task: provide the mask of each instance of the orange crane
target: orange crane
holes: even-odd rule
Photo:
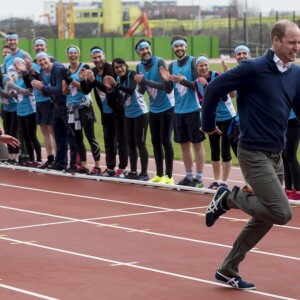
[[[148,37],[151,37],[152,35],[152,34],[148,21],[148,17],[146,12],[144,11],[143,11],[141,16],[131,25],[126,34],[125,37],[132,37],[134,33],[141,24],[145,25],[144,26],[145,31],[145,35]]]
[[[46,17],[48,22],[48,26],[51,26],[50,14],[49,13],[45,13],[45,14],[40,15],[40,17]]]

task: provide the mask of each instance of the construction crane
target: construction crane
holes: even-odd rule
[[[58,1],[57,13],[58,19],[57,17],[58,23],[58,38],[61,39],[69,38],[72,39],[75,37],[74,22],[74,13],[73,0],[69,0],[69,4],[67,8],[64,5],[62,0]]]
[[[125,37],[132,37],[134,33],[141,24],[145,25],[144,26],[145,31],[145,35],[148,37],[151,37],[152,35],[152,34],[148,21],[148,17],[146,11],[143,11],[141,16],[131,25],[126,34]]]
[[[46,17],[48,22],[48,26],[51,26],[50,14],[48,13],[46,13],[39,16],[40,17]]]

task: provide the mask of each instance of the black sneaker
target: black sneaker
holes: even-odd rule
[[[144,181],[148,181],[149,179],[149,177],[147,173],[140,173],[139,176],[139,180]]]
[[[222,214],[226,213],[226,208],[225,210],[224,205],[222,208],[222,200],[226,200],[227,196],[230,192],[230,190],[224,187],[219,187],[214,196],[206,211],[206,223],[207,227],[209,227],[213,226],[215,222]]]
[[[195,187],[195,184],[193,180],[190,180],[186,177],[185,177],[180,181],[179,180],[178,185],[187,186]]]
[[[129,172],[126,177],[128,179],[135,180],[139,180],[140,177],[139,176],[137,173]]]
[[[52,163],[48,161],[46,161],[46,162],[38,166],[38,169],[47,169],[53,162]]]
[[[49,170],[62,171],[65,169],[62,167],[62,166],[54,164],[50,165],[47,169]]]
[[[242,279],[240,276],[227,276],[223,274],[218,270],[216,271],[215,277],[217,281],[224,283],[232,287],[232,288],[244,290],[252,290],[256,289],[256,287],[253,283],[249,283],[243,280]]]

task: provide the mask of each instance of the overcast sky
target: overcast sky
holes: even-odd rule
[[[31,18],[36,21],[38,21],[41,14],[43,14],[43,0],[2,0],[0,7],[0,20],[2,20],[11,17],[25,17]],[[250,8],[254,7],[260,11],[264,12],[268,12],[272,9],[280,11],[296,11],[300,13],[300,0],[239,0],[237,1],[247,3],[247,6]],[[229,0],[178,0],[178,4],[191,5],[191,4],[204,6],[211,5],[227,5],[229,2]],[[80,2],[92,2],[85,0],[80,0]],[[64,0],[64,2],[69,2],[66,0]]]

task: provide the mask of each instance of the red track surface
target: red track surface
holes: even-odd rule
[[[237,291],[223,286],[214,280],[214,273],[227,253],[248,216],[238,210],[232,210],[223,216],[212,229],[204,225],[204,213],[212,196],[188,192],[181,192],[149,187],[104,182],[9,170],[0,168],[1,197],[0,202],[0,253],[1,257],[0,278],[0,300],[54,299],[67,300],[146,300],[241,299],[300,299],[300,286],[298,282],[298,272],[300,268],[299,241],[300,217],[300,207],[293,208],[294,218],[287,226],[275,226],[254,251],[250,252],[241,266],[241,275],[247,280],[255,283],[258,290],[251,292]],[[233,169],[231,185],[243,182],[237,169]],[[175,167],[175,173],[182,174],[179,163]],[[207,167],[207,178],[211,168]],[[211,182],[209,177],[205,183]]]

